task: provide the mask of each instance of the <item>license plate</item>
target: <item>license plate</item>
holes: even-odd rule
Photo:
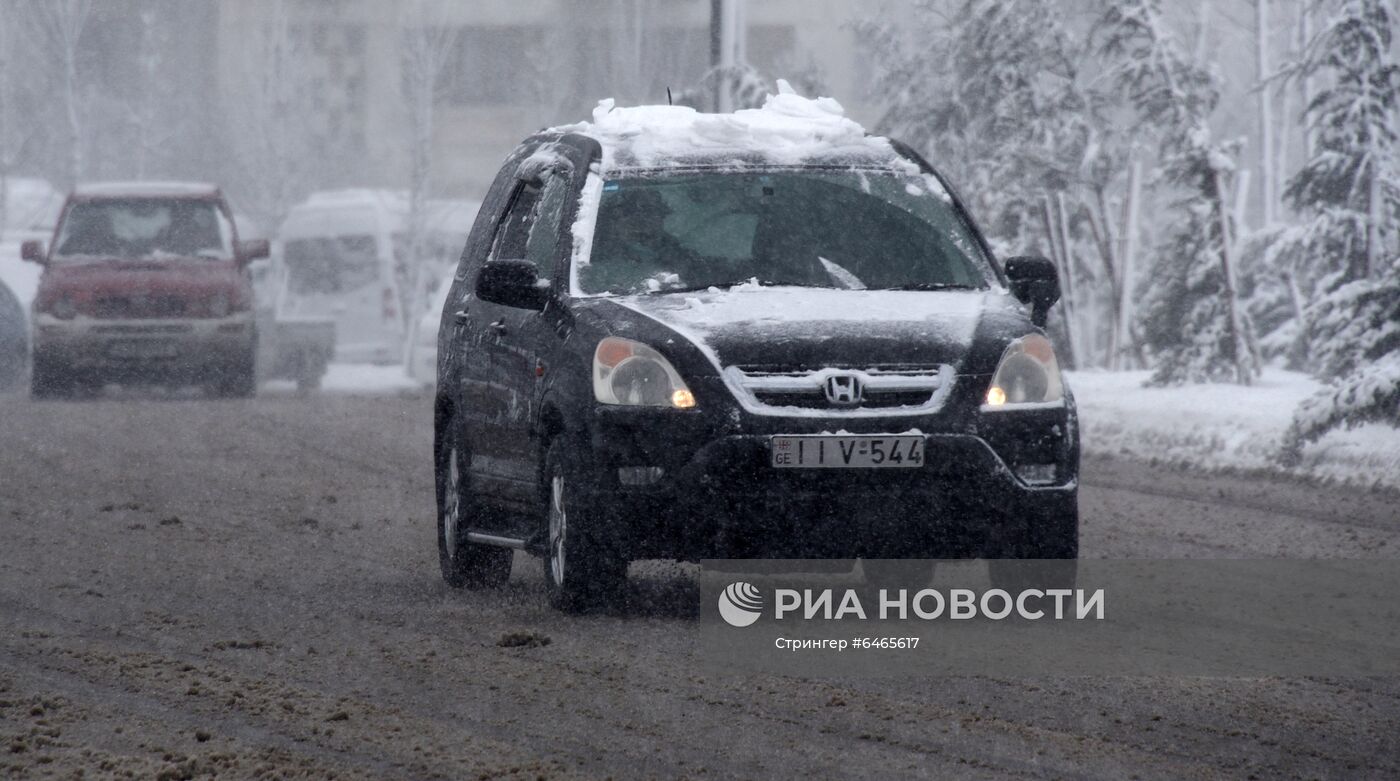
[[[919,435],[809,435],[805,436],[775,436],[771,438],[772,466],[776,468],[918,468],[924,464],[924,437]]]
[[[158,342],[139,342],[118,342],[111,345],[109,349],[109,355],[115,358],[142,359],[167,358],[173,357],[177,354],[176,345]]]

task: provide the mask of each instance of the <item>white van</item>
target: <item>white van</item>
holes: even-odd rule
[[[404,312],[406,287],[401,266],[402,242],[408,211],[407,198],[400,192],[362,189],[318,192],[291,210],[278,235],[277,247],[285,281],[280,313],[289,317],[330,317],[336,322],[336,362],[388,364],[402,362],[406,333]]]

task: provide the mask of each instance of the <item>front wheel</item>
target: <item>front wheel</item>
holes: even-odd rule
[[[556,440],[551,446],[546,457],[543,488],[547,505],[547,548],[543,559],[547,596],[552,607],[568,612],[580,612],[591,608],[604,606],[620,597],[626,586],[628,561],[603,539],[598,526],[598,513],[583,500],[578,488],[583,478],[579,469],[572,469],[564,442]]]
[[[513,559],[512,549],[472,543],[467,536],[471,524],[480,522],[483,509],[471,488],[467,468],[468,458],[456,435],[449,433],[443,438],[451,440],[442,447],[437,464],[437,495],[438,513],[437,536],[440,568],[444,581],[453,588],[481,588],[501,586],[509,581]]]
[[[245,359],[236,362],[226,367],[220,372],[215,381],[214,388],[217,395],[226,398],[250,398],[256,394],[257,381],[255,356],[251,352]]]
[[[74,395],[77,385],[74,378],[65,368],[49,361],[36,354],[33,361],[30,377],[31,397],[36,400],[67,398]]]

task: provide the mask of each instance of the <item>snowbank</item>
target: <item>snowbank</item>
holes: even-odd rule
[[[1346,431],[1334,431],[1305,448],[1301,465],[1287,470],[1275,461],[1298,404],[1319,389],[1319,383],[1303,374],[1266,369],[1260,381],[1251,388],[1219,383],[1162,388],[1142,387],[1150,372],[1066,372],[1080,411],[1083,449],[1086,455],[1118,455],[1205,470],[1264,471],[1354,485],[1400,488],[1400,429],[1373,424]]]

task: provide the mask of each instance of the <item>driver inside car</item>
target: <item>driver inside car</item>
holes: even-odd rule
[[[617,292],[642,292],[683,284],[683,278],[700,256],[681,244],[666,228],[666,219],[672,212],[660,194],[649,186],[604,193],[604,207],[616,217],[600,223],[599,232],[595,239],[594,261],[586,268],[589,287]]]

